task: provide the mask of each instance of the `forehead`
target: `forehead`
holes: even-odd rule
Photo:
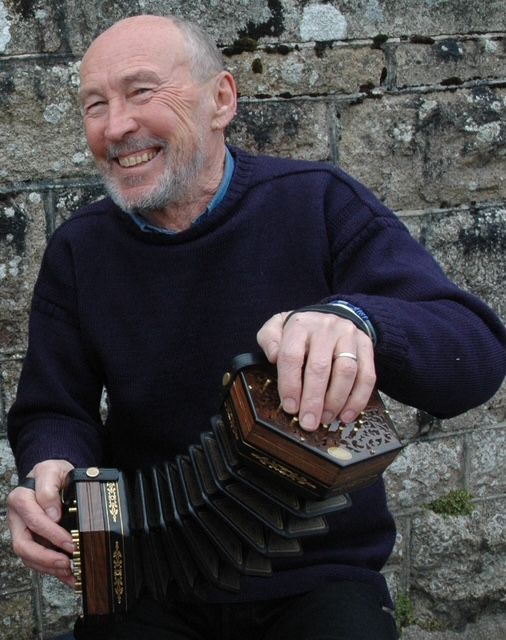
[[[186,46],[178,29],[168,21],[151,23],[130,21],[123,24],[116,25],[97,38],[86,52],[81,65],[81,90],[90,90],[95,83],[127,81],[132,78],[140,76],[157,78],[161,80],[180,75],[188,76],[190,64]]]

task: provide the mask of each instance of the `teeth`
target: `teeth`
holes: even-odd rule
[[[121,167],[132,167],[149,161],[153,159],[157,154],[156,152],[146,152],[141,155],[135,156],[131,156],[123,158],[118,158],[118,161]]]

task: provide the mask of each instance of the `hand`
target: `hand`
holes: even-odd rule
[[[37,464],[28,475],[35,478],[35,490],[22,487],[15,488],[8,496],[8,522],[11,533],[13,549],[27,567],[56,577],[69,586],[73,586],[74,582],[69,555],[75,550],[70,533],[56,523],[61,519],[61,504],[60,491],[67,473],[74,467],[66,460],[49,460]]]
[[[373,346],[371,339],[350,321],[332,314],[309,311],[293,314],[283,327],[288,312],[277,314],[265,323],[257,335],[257,341],[271,363],[277,363],[278,375],[278,389],[283,408],[287,413],[299,415],[299,424],[308,431],[316,430],[321,423],[330,423],[338,417],[345,423],[353,422],[367,404],[376,381]],[[343,353],[356,354],[357,360],[344,356],[338,356]]]

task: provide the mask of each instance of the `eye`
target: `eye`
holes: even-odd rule
[[[148,101],[151,97],[153,93],[153,89],[151,87],[141,86],[133,89],[130,93],[130,99],[132,102],[141,104]]]
[[[131,92],[132,97],[137,98],[135,97],[143,98],[147,97],[152,91],[153,90],[149,87],[138,87],[140,88],[136,88]]]
[[[85,114],[93,115],[94,114],[98,112],[105,106],[106,102],[103,100],[94,100],[84,105],[84,110]]]

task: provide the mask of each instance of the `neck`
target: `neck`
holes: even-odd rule
[[[160,211],[155,211],[144,216],[151,224],[166,229],[177,231],[182,231],[190,228],[195,219],[205,211],[217,192],[224,176],[226,149],[224,144],[215,158],[209,162],[209,170],[205,172],[193,191],[181,202],[172,204]]]

